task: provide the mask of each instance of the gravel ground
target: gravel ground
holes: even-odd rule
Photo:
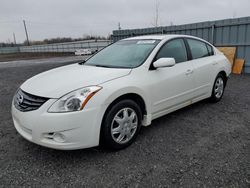
[[[70,56],[74,56],[74,53],[64,52],[19,52],[17,53],[12,53],[4,54],[0,54],[0,62],[10,61],[21,60],[25,60],[38,59],[45,58],[58,57],[65,56],[63,57]]]
[[[60,63],[53,60],[42,63],[33,64],[24,62],[18,66],[0,65],[0,166],[0,187],[67,187],[71,186],[76,187],[82,186],[91,187],[250,187],[250,75],[232,76],[229,80],[223,100],[217,104],[213,104],[203,101],[153,121],[152,126],[143,128],[134,144],[124,150],[116,152],[111,152],[98,148],[73,151],[58,151],[38,146],[23,139],[15,130],[11,119],[10,106],[13,94],[22,82],[28,78],[40,72],[70,63],[65,61]]]

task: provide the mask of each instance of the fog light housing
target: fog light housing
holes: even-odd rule
[[[53,140],[57,142],[61,143],[65,142],[65,136],[61,133],[54,133],[53,136]]]

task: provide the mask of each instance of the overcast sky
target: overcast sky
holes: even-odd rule
[[[42,40],[46,38],[61,37],[82,37],[86,34],[93,35],[101,35],[106,36],[119,27],[117,26],[120,21],[122,29],[126,29],[152,27],[154,22],[156,0],[0,0],[0,42],[13,41],[13,31],[15,34],[18,42],[23,42],[25,39],[25,35],[22,20],[26,20],[27,27],[29,34],[30,40]],[[170,25],[171,22],[176,25],[204,21],[237,17],[250,16],[250,0],[159,0],[159,24],[163,26]]]

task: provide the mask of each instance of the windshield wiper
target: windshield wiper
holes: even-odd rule
[[[127,69],[131,69],[131,67],[118,66],[108,65],[94,64],[86,64],[86,66],[93,66],[98,67],[111,68],[118,68]]]
[[[118,66],[116,66],[114,65],[115,66],[109,65],[105,65],[95,64],[97,65],[92,65],[98,67],[111,68],[120,68],[127,69],[131,67]]]
[[[109,68],[113,68],[115,67],[104,65],[94,65],[92,66],[101,67]]]
[[[86,62],[86,61],[87,60],[83,60],[77,64],[82,65]]]

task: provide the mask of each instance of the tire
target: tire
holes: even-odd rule
[[[220,73],[219,73],[216,78],[213,86],[212,94],[210,98],[210,101],[214,103],[219,102],[222,98],[223,96],[226,83],[226,79],[224,75]]]
[[[119,101],[119,102],[115,104],[110,108],[109,108],[104,117],[101,130],[101,135],[100,144],[105,147],[112,150],[119,150],[127,147],[133,143],[137,136],[139,132],[141,127],[142,117],[142,112],[140,107],[137,103],[132,100],[127,99],[125,100]]]

